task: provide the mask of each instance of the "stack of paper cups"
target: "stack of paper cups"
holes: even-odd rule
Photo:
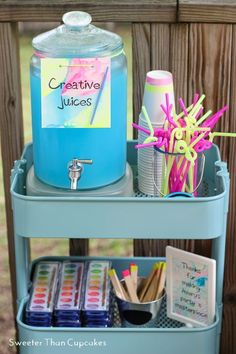
[[[143,105],[146,109],[150,120],[154,129],[157,128],[162,128],[165,120],[165,115],[160,105],[162,104],[166,107],[166,99],[165,94],[169,94],[169,104],[172,104],[172,107],[175,108],[172,73],[166,71],[156,70],[147,73],[143,99]],[[153,147],[144,148],[138,149],[138,186],[140,191],[145,194],[155,196],[160,196],[161,194],[163,168],[165,168],[165,158],[164,154],[156,154]],[[141,111],[139,119],[139,125],[148,130],[150,130],[143,114]],[[139,130],[138,139],[138,143],[141,145],[148,136]]]

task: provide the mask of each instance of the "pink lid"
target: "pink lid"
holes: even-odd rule
[[[173,83],[173,78],[171,73],[167,71],[159,70],[154,70],[149,72],[148,72],[146,76],[146,82],[149,84],[159,86],[164,85],[168,85]]]

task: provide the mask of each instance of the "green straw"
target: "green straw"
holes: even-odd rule
[[[218,136],[227,137],[236,137],[236,133],[232,133],[218,132],[212,132],[214,133],[209,133],[209,141],[213,142],[214,137]]]

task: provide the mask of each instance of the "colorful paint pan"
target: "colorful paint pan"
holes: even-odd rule
[[[100,275],[91,275],[90,278],[92,280],[99,280],[100,279]]]
[[[61,290],[66,291],[73,290],[73,286],[63,286],[61,289]]]
[[[99,269],[92,269],[91,272],[93,274],[100,274],[101,272],[101,270]]]
[[[65,269],[65,274],[74,274],[75,272],[75,270],[74,269],[70,270],[72,269],[67,269],[66,271]]]

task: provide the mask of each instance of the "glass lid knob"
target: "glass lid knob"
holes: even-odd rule
[[[91,23],[92,19],[92,17],[88,13],[80,11],[70,11],[72,12],[68,12],[63,15],[62,19],[65,25],[74,28],[83,27],[88,25]]]

